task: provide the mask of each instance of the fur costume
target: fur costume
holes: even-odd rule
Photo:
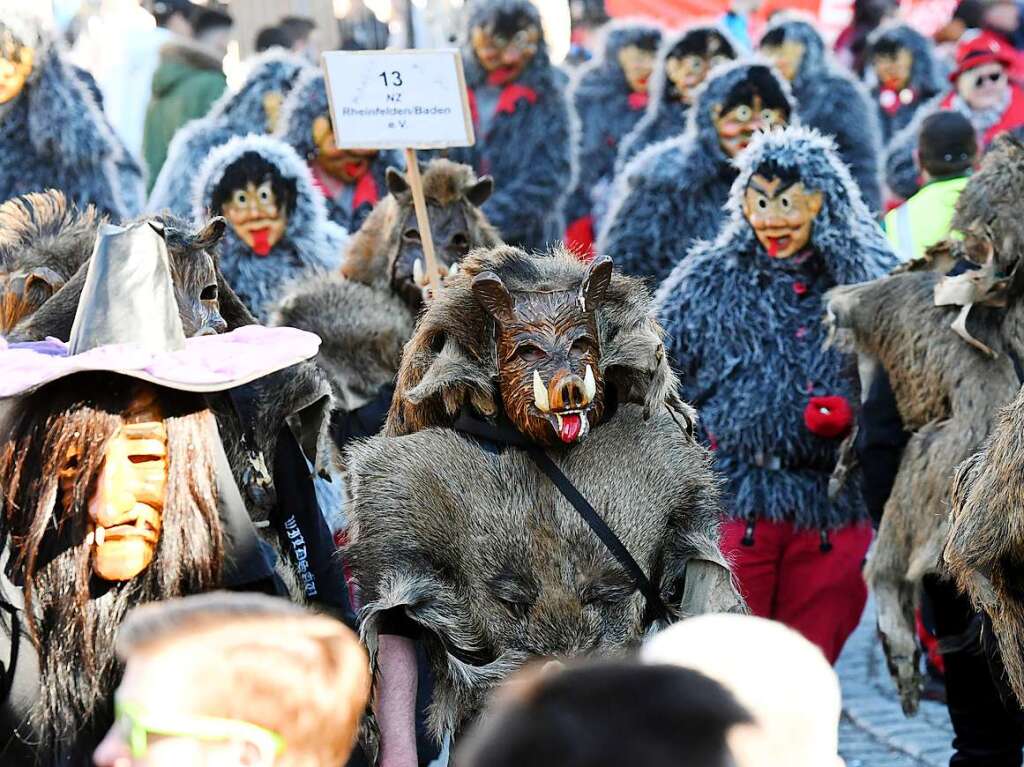
[[[801,123],[833,138],[842,160],[848,167],[861,192],[861,197],[871,212],[882,211],[880,163],[882,149],[881,132],[876,113],[866,89],[851,75],[841,69],[828,54],[822,37],[808,17],[796,13],[785,12],[776,15],[766,29],[761,45],[765,46],[765,38],[771,40],[773,35],[798,42],[805,48],[796,76],[791,84]]]
[[[562,237],[564,226],[563,206],[566,194],[573,184],[574,167],[571,108],[566,94],[567,77],[552,65],[542,36],[537,52],[518,78],[502,89],[496,112],[485,135],[476,130],[476,144],[470,148],[451,150],[451,159],[471,165],[479,175],[490,174],[496,179],[496,191],[484,207],[484,213],[498,229],[503,239],[528,249],[539,248]],[[479,26],[498,13],[520,13],[540,28],[540,14],[528,0],[474,0],[467,8],[467,31]],[[463,45],[465,75],[475,124],[480,125],[475,90],[487,87],[487,72],[480,64],[467,38]]]
[[[0,5],[0,32],[7,30],[20,43],[34,49],[35,55],[32,71],[21,92],[11,101],[0,106],[0,202],[21,194],[59,188],[70,201],[80,206],[94,205],[100,212],[119,220],[134,216],[141,208],[144,194],[141,170],[117,136],[103,112],[99,91],[89,75],[73,66],[66,58],[60,43],[44,30],[41,19],[20,0],[1,0]]]
[[[498,400],[497,323],[479,302],[472,281],[489,271],[512,291],[581,292],[588,269],[566,251],[532,256],[512,247],[475,251],[446,290],[428,306],[406,351],[386,434],[352,447],[348,456],[352,474],[351,543],[347,550],[364,602],[363,635],[376,664],[379,636],[388,611],[401,613],[419,627],[436,683],[428,717],[434,736],[457,735],[477,715],[490,689],[530,657],[617,652],[638,641],[649,627],[642,598],[610,553],[521,448],[494,450],[452,428],[458,412],[493,413]],[[692,439],[692,410],[677,399],[675,379],[662,352],[661,331],[650,317],[649,296],[638,281],[612,274],[602,302],[595,306],[602,378],[618,391],[618,406],[579,443],[547,452],[621,538],[672,610],[685,614],[741,608],[717,545],[719,505],[709,455]]]
[[[296,192],[294,207],[287,211],[287,227],[283,237],[265,257],[258,257],[230,226],[221,248],[220,267],[228,282],[250,310],[264,322],[288,281],[306,272],[327,272],[338,267],[347,234],[343,229],[327,219],[323,196],[314,188],[307,166],[287,144],[267,136],[237,137],[210,153],[196,175],[193,190],[193,217],[198,221],[207,219],[213,195],[229,167],[248,153],[254,153],[276,168],[281,177],[294,184]]]
[[[898,23],[879,27],[869,38],[868,62],[878,51],[893,52],[902,48],[908,50],[913,58],[909,82],[899,94],[884,90],[883,84],[875,81],[872,90],[882,132],[883,143],[887,145],[893,136],[909,124],[919,110],[936,96],[946,92],[949,86],[942,74],[931,41],[907,24]],[[891,96],[895,101],[891,104],[883,103],[883,99]]]
[[[654,71],[651,78],[650,97],[645,114],[630,133],[621,140],[616,159],[616,173],[621,172],[634,157],[649,146],[679,135],[686,128],[689,105],[675,96],[674,88],[665,71],[666,62],[672,53],[680,51],[706,50],[706,44],[697,44],[714,34],[721,40],[724,54],[733,59],[740,48],[724,29],[716,25],[694,25],[674,35],[667,36],[661,46]]]
[[[579,121],[580,131],[576,138],[579,170],[575,186],[565,204],[569,230],[582,219],[587,221],[592,240],[595,224],[594,212],[600,202],[602,207],[614,174],[615,159],[622,139],[633,130],[644,113],[649,94],[635,92],[626,78],[618,58],[620,51],[630,45],[653,51],[661,39],[661,28],[647,20],[624,20],[607,24],[604,29],[604,47],[601,54],[581,68],[571,88],[572,101]]]
[[[404,346],[412,334],[417,306],[411,304],[392,287],[393,270],[402,253],[405,224],[414,213],[411,193],[407,190],[386,195],[347,244],[341,276],[297,282],[276,307],[271,322],[276,325],[295,327],[316,333],[323,340],[318,361],[331,380],[336,408],[353,412],[375,398],[381,389],[394,383]],[[437,158],[429,163],[421,175],[429,213],[434,223],[447,211],[458,209],[464,218],[464,234],[468,248],[495,247],[502,242],[479,208],[469,198],[479,181],[470,167]],[[438,258],[447,263],[457,262],[438,242]]]
[[[313,136],[313,122],[317,117],[330,114],[323,73],[318,69],[309,69],[301,74],[282,106],[281,115],[275,135],[290,145],[310,165],[317,151]],[[368,172],[372,181],[372,194],[368,193],[360,200],[354,210],[345,208],[324,192],[325,202],[330,220],[354,233],[361,225],[379,199],[386,194],[385,171],[390,166],[399,167],[403,162],[395,150],[382,150],[371,162]]]
[[[824,330],[819,322],[821,298],[829,288],[879,277],[897,263],[885,238],[865,206],[845,165],[839,160],[833,141],[808,128],[790,128],[758,136],[740,158],[740,170],[727,204],[728,221],[714,242],[698,243],[659,288],[657,300],[667,335],[666,347],[682,376],[686,396],[700,407],[703,427],[716,449],[717,466],[730,480],[726,513],[734,519],[793,522],[798,528],[826,530],[863,520],[866,516],[857,481],[848,482],[835,500],[829,500],[829,478],[838,457],[838,440],[816,436],[805,426],[804,412],[812,395],[840,395],[853,402],[856,391],[845,373],[842,353],[823,350]],[[802,266],[796,259],[774,260],[764,252],[740,207],[751,176],[766,163],[802,181],[805,188],[823,193],[823,205],[812,225],[810,244],[813,256]]]
[[[713,110],[754,75],[769,71],[766,64],[738,62],[717,68],[696,94],[694,106],[688,113],[686,131],[678,137],[648,147],[619,174],[607,222],[598,240],[598,252],[610,255],[624,273],[649,278],[656,286],[688,252],[695,241],[715,238],[726,216],[725,207],[737,170],[721,147],[714,121]],[[780,78],[770,74],[787,100],[792,105],[788,88]]]
[[[284,98],[300,76],[310,65],[302,58],[275,47],[253,59],[246,77],[238,91],[228,91],[215,103],[206,117],[188,123],[176,133],[168,148],[167,158],[149,196],[147,210],[154,212],[168,211],[181,219],[192,215],[192,187],[197,169],[210,152],[235,137],[269,132],[265,101],[277,94]]]
[[[881,368],[888,376],[904,428],[912,434],[902,456],[866,575],[878,598],[879,627],[905,712],[915,712],[920,694],[914,610],[918,604],[921,579],[925,574],[942,572],[940,557],[948,525],[946,513],[955,467],[976,451],[997,423],[1001,408],[1015,396],[1021,384],[1014,357],[1023,354],[1024,313],[1016,300],[1004,308],[974,305],[966,332],[996,353],[990,357],[951,329],[961,306],[935,306],[935,292],[950,264],[944,257],[951,251],[980,261],[994,248],[998,272],[1013,273],[1022,231],[1018,202],[1024,191],[1024,148],[1008,137],[1000,139],[959,198],[953,226],[969,235],[966,244],[947,243],[933,247],[929,257],[893,274],[863,285],[837,288],[828,295],[829,315],[842,345],[856,352],[865,393]],[[965,587],[976,562],[1000,561],[991,539],[970,529],[991,509],[982,503],[958,521],[947,548],[947,561]],[[981,466],[977,458],[961,474],[962,501]],[[988,493],[988,477],[978,483],[980,494]],[[978,571],[991,575],[986,565],[977,565]]]

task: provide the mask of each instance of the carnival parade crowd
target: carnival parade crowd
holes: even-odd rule
[[[951,767],[1022,767],[1024,748],[1024,72],[1024,23],[1015,0],[963,0],[933,36],[920,33],[883,0],[857,0],[851,25],[830,44],[816,17],[735,0],[724,16],[675,28],[651,18],[617,18],[579,38],[568,63],[552,62],[539,9],[529,0],[469,0],[459,14],[461,55],[475,144],[421,152],[415,174],[400,151],[338,148],[314,22],[294,16],[261,30],[239,81],[228,87],[223,68],[232,15],[184,0],[155,0],[150,59],[131,68],[142,95],[82,68],[61,33],[27,0],[0,0],[0,666],[3,673],[0,766],[415,767],[820,767],[839,764],[840,687],[833,667],[874,592],[881,643],[906,716],[927,696],[946,702],[955,734]]]

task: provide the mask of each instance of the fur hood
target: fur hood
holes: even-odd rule
[[[827,51],[825,43],[812,18],[800,12],[785,11],[775,15],[765,29],[763,37],[782,29],[785,39],[799,42],[804,48],[804,53],[792,85],[794,92],[799,93],[821,77],[823,71],[834,69],[835,65]]]
[[[225,93],[211,108],[206,117],[190,121],[175,134],[168,148],[167,158],[151,191],[147,207],[150,212],[168,211],[181,218],[191,215],[192,188],[196,170],[210,152],[235,136],[266,134],[266,117],[263,100],[268,93],[279,92],[286,96],[302,72],[309,68],[308,63],[300,57],[276,47],[253,58],[246,77],[238,91]]]
[[[602,94],[615,93],[627,93],[631,91],[618,60],[619,51],[630,45],[645,47],[658,46],[661,40],[662,30],[658,24],[650,20],[641,18],[626,18],[609,22],[602,27],[603,45],[601,52],[590,61],[580,67],[573,83],[573,92],[576,97],[599,98]]]
[[[880,44],[894,45],[907,49],[913,58],[909,84],[918,94],[919,99],[926,99],[948,90],[949,84],[940,69],[932,41],[907,24],[901,23],[890,23],[879,27],[870,36],[868,42],[868,61],[874,48]]]
[[[265,320],[272,305],[283,289],[286,281],[304,271],[326,271],[338,268],[347,234],[345,230],[328,221],[322,196],[314,187],[307,167],[290,146],[269,136],[251,136],[237,137],[210,153],[200,168],[193,187],[193,217],[197,222],[208,220],[208,212],[213,192],[228,167],[246,152],[254,152],[279,169],[281,175],[295,182],[297,194],[294,209],[289,211],[287,228],[284,236],[266,258],[256,258],[229,226],[222,247],[221,266],[228,283],[240,294],[254,313]]]
[[[469,39],[472,29],[486,23],[499,13],[508,14],[517,13],[529,18],[537,27],[540,32],[540,38],[536,54],[516,81],[519,84],[538,89],[564,86],[567,77],[551,64],[539,12],[530,0],[472,0],[468,5],[462,42],[463,60],[467,87],[473,89],[485,84],[488,74],[479,63]]]

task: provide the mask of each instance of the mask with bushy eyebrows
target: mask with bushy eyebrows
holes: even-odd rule
[[[612,275],[612,260],[605,256],[593,261],[578,289],[565,290],[510,292],[495,272],[481,272],[473,281],[473,291],[477,299],[497,322],[497,360],[499,389],[507,416],[520,432],[540,445],[554,446],[578,443],[600,422],[604,411],[605,383],[599,364],[601,350],[596,314],[602,303]]]

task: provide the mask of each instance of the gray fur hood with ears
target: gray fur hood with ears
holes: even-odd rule
[[[6,26],[15,36],[36,47],[36,56],[32,73],[22,92],[11,102],[0,107],[0,200],[53,188],[61,189],[69,200],[80,206],[95,205],[98,210],[120,221],[135,215],[141,207],[142,185],[141,170],[114,132],[103,111],[99,90],[89,75],[73,66],[65,57],[60,44],[46,33],[35,13],[20,2],[0,1],[0,25]]]
[[[685,395],[698,403],[707,437],[717,445],[716,464],[731,480],[726,496],[729,514],[737,519],[754,518],[794,522],[801,527],[827,530],[866,518],[857,478],[850,478],[834,501],[829,499],[828,483],[838,455],[838,441],[813,434],[804,424],[804,412],[812,396],[842,396],[852,405],[859,399],[844,356],[836,349],[825,350],[821,303],[827,290],[837,285],[861,282],[885,275],[898,261],[863,202],[846,166],[838,158],[833,141],[808,128],[792,127],[758,136],[742,156],[727,207],[728,220],[716,240],[697,244],[660,287],[656,300],[667,334],[666,346],[683,378]],[[742,200],[751,176],[765,163],[799,178],[807,189],[823,193],[822,207],[812,226],[810,254],[805,257],[779,260],[766,256],[742,212]]]
[[[824,41],[811,18],[798,12],[784,12],[776,15],[765,31],[765,36],[781,28],[787,40],[799,42],[804,48],[804,54],[792,84],[792,88],[802,124],[809,126],[834,139],[842,160],[848,165],[868,208],[874,212],[882,210],[881,182],[882,134],[877,111],[865,86],[838,65],[826,49]]]
[[[597,242],[597,252],[610,255],[625,273],[649,278],[654,286],[667,276],[675,264],[685,256],[695,241],[715,237],[725,216],[723,209],[737,171],[722,149],[715,124],[713,111],[737,85],[747,79],[753,67],[769,67],[766,62],[746,60],[718,67],[696,93],[693,108],[689,110],[686,131],[679,136],[651,146],[642,152],[618,175],[607,223]],[[789,97],[789,90],[784,81],[776,75],[781,89]]]
[[[246,152],[254,152],[279,169],[281,175],[294,181],[297,193],[294,210],[289,210],[286,233],[266,257],[257,257],[229,226],[221,248],[220,266],[229,284],[253,312],[265,322],[275,302],[284,292],[288,281],[307,271],[324,272],[336,269],[340,264],[342,251],[348,235],[346,231],[328,220],[322,196],[314,187],[307,167],[290,146],[270,136],[237,136],[209,154],[200,168],[193,187],[193,216],[196,221],[206,221],[213,192],[228,167]]]
[[[180,218],[191,214],[191,190],[196,170],[210,152],[236,136],[251,134],[261,135],[267,132],[264,96],[275,91],[286,97],[302,72],[311,67],[303,58],[279,48],[273,48],[253,58],[249,64],[248,74],[238,90],[226,92],[211,108],[207,116],[189,122],[176,133],[168,148],[167,158],[153,186],[147,205],[148,210],[154,212],[169,211]]]

